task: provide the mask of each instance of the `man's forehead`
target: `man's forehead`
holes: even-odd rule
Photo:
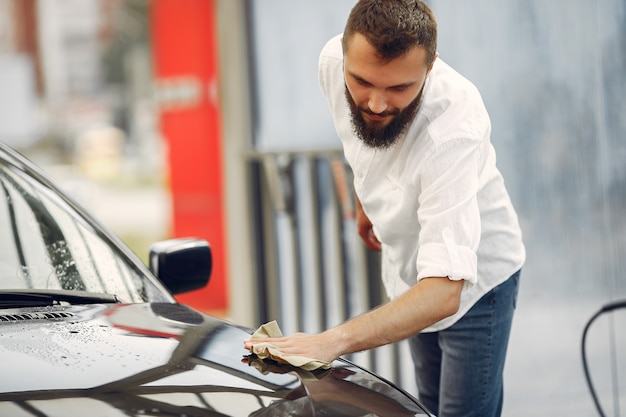
[[[371,45],[363,35],[356,33],[348,39],[347,49],[344,53],[344,69],[346,73],[358,78],[372,83],[384,80],[386,84],[400,85],[419,81],[424,77],[428,69],[426,63],[427,52],[425,48],[420,46],[416,46],[397,58],[389,60],[381,59],[375,48]]]
[[[344,44],[344,59],[357,59],[360,61],[366,62],[372,65],[384,65],[393,61],[407,60],[411,60],[413,64],[427,66],[428,51],[423,45],[416,45],[397,57],[389,59],[382,56],[377,50],[368,40],[365,36],[358,32],[351,35]]]

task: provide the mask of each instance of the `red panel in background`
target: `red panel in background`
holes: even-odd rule
[[[210,242],[214,258],[213,271],[209,285],[203,289],[178,296],[177,300],[201,310],[218,314],[227,312],[228,308],[226,264],[225,215],[223,199],[221,132],[218,93],[218,57],[214,0],[151,0],[151,35],[156,91],[159,97],[161,130],[168,148],[169,174],[173,205],[173,237],[200,237]]]

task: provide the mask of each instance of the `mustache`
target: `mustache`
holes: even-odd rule
[[[366,114],[375,116],[384,117],[391,116],[395,116],[399,114],[399,110],[396,109],[392,110],[386,110],[382,112],[378,113],[374,112],[370,109],[367,107],[359,107],[359,111]]]

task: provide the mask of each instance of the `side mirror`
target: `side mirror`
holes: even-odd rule
[[[212,254],[209,244],[204,240],[196,238],[180,238],[153,243],[150,248],[149,267],[156,276],[172,294],[179,294],[201,288],[208,284],[212,268]]]

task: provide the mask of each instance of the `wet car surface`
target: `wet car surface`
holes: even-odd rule
[[[119,416],[403,416],[428,415],[418,401],[383,379],[342,359],[334,361],[332,369],[312,372],[259,359],[243,350],[242,342],[253,330],[212,317],[175,302],[172,294],[205,285],[210,271],[209,247],[196,239],[174,240],[156,245],[148,268],[125,246],[71,199],[64,195],[39,169],[10,149],[0,143],[0,276],[0,416],[61,416],[74,415]]]

